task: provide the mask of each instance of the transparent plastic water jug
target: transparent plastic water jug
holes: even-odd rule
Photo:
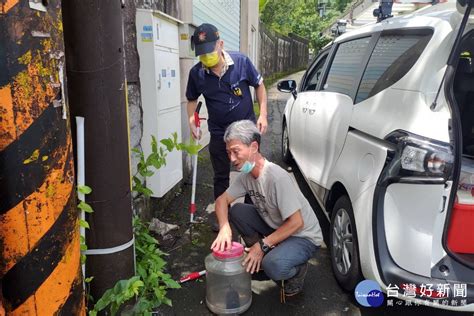
[[[244,247],[240,244],[233,241],[231,249],[224,251],[214,251],[206,257],[205,261],[206,271],[206,303],[209,309],[214,313],[219,315],[224,314],[239,314],[245,312],[250,306],[252,301],[251,282],[251,278],[250,274],[246,272],[242,264],[244,256]]]

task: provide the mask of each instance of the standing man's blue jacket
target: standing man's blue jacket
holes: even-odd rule
[[[186,93],[186,97],[190,101],[196,100],[202,94],[205,99],[209,117],[208,122],[209,130],[212,136],[223,136],[226,129],[232,122],[245,119],[256,121],[255,114],[253,108],[253,102],[249,86],[257,87],[261,82],[261,76],[248,57],[238,52],[227,52],[230,56],[233,62],[223,76],[220,78],[204,67],[200,61],[190,70]]]

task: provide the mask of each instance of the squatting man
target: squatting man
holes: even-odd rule
[[[265,159],[260,152],[260,142],[261,134],[253,122],[248,120],[233,122],[225,131],[224,138],[228,155],[232,165],[241,172],[227,190],[217,198],[215,208],[219,226],[219,232],[217,237],[211,245],[211,249],[223,251],[232,245],[232,232],[230,224],[234,226],[246,244],[247,255],[244,260],[243,264],[252,275],[262,269],[267,276],[281,285],[285,296],[292,296],[302,291],[309,260],[322,243],[322,236],[319,223],[310,205],[288,173],[279,166]],[[249,194],[253,204],[236,203],[229,210],[229,205],[236,199]]]

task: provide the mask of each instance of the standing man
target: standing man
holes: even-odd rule
[[[320,245],[323,239],[318,220],[309,203],[286,171],[279,166],[266,160],[260,152],[260,134],[253,122],[246,120],[233,123],[228,127],[224,136],[228,155],[232,164],[241,171],[237,178],[223,194],[216,200],[216,212],[220,229],[217,237],[210,248],[221,251],[231,246],[232,232],[229,222],[236,228],[246,243],[248,254],[243,261],[247,271],[251,273],[258,272],[262,266],[266,275],[281,285],[282,289],[282,298],[295,295],[302,291],[309,260]],[[245,194],[249,194],[254,204],[247,204],[237,203],[228,210],[228,205]]]
[[[190,70],[186,93],[188,101],[187,108],[190,128],[193,138],[200,138],[196,131],[196,127],[193,114],[197,106],[197,99],[202,94],[205,99],[209,117],[208,124],[210,135],[209,151],[214,173],[214,198],[219,197],[229,186],[230,163],[223,138],[226,128],[232,123],[239,120],[246,119],[256,122],[260,133],[265,133],[267,128],[267,103],[266,90],[261,76],[248,57],[238,52],[228,52],[224,50],[224,44],[219,35],[217,28],[213,25],[204,23],[196,29],[191,39],[191,43],[200,61]],[[249,87],[254,86],[260,109],[260,115],[257,121],[253,108],[253,102]]]

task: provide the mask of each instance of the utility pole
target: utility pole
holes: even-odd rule
[[[118,280],[127,279],[134,275],[134,257],[132,221],[130,158],[126,96],[126,80],[125,82],[121,1],[113,0],[69,0],[62,3],[67,66],[68,90],[72,119],[76,116],[84,117],[85,141],[85,184],[92,188],[92,193],[86,196],[86,201],[95,211],[87,217],[90,227],[86,235],[87,247],[86,275],[95,277],[91,282],[90,293],[96,300],[108,289],[113,287]]]
[[[68,110],[64,92],[63,68],[64,60],[61,20],[61,0],[40,1],[0,0],[0,280],[3,305],[8,315],[85,315],[84,297],[80,263],[80,243],[74,179],[74,167]]]

